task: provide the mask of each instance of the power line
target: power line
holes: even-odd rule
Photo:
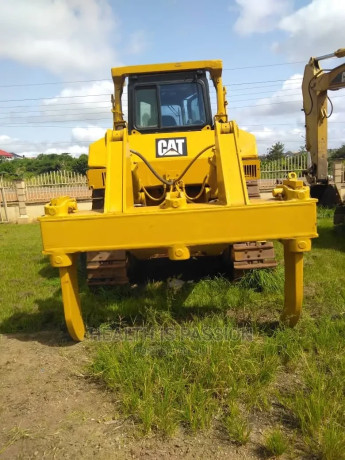
[[[304,61],[297,61],[281,63],[273,64],[268,64],[252,66],[239,67],[235,68],[223,68],[223,70],[240,70],[254,68],[262,68],[279,66],[295,64],[304,63],[307,61],[302,60]]]
[[[296,122],[294,123],[269,123],[269,126],[292,126],[293,124],[304,125],[306,124],[303,122]],[[243,126],[247,126],[245,127],[251,126],[251,127],[261,126],[263,127],[267,125],[263,124],[249,124],[243,123]],[[345,122],[339,121],[329,121],[328,124],[344,124]]]
[[[76,141],[70,140],[72,141],[61,141],[43,142],[45,141],[39,142],[34,142],[30,141],[18,143],[14,141],[9,143],[1,143],[1,145],[11,145],[16,147],[21,146],[28,146],[28,148],[43,148],[43,144],[45,149],[49,149],[53,145],[61,145],[70,144],[70,147],[77,146],[80,144],[85,144],[89,145],[92,143],[97,141],[98,139],[92,140],[86,140],[84,141],[80,140]],[[298,139],[294,140],[284,140],[284,143],[299,143],[303,142],[303,139]],[[344,141],[345,136],[342,138],[329,138],[329,142],[336,141]],[[256,139],[256,143],[262,143],[267,142],[267,139]],[[266,132],[265,130],[260,132]]]
[[[10,128],[14,127],[29,128],[57,128],[62,129],[60,128],[70,129],[77,128],[86,129],[83,127],[72,125],[71,126],[62,124],[58,125],[46,125],[42,126],[42,123],[49,123],[49,121],[44,122],[32,122],[39,126],[31,125],[27,123],[19,123],[14,122],[3,126]],[[239,124],[245,128],[250,127],[260,127],[281,126],[291,126],[292,128],[296,125],[304,126],[306,123],[294,121],[290,123],[279,123],[257,124],[248,124],[244,122]],[[345,121],[329,121],[328,124],[345,124]],[[103,118],[97,119],[89,119],[86,121],[109,121],[109,119]],[[102,128],[104,126],[97,125],[92,126]],[[76,120],[76,122],[82,122],[85,120]],[[266,131],[254,131],[257,132],[268,132]],[[59,121],[55,121],[55,123],[59,123]],[[72,120],[65,120],[68,121],[74,121]]]
[[[39,124],[41,125],[45,123],[49,123],[51,121],[57,123],[73,122],[94,121],[102,121],[106,120],[108,121],[113,119],[109,118],[92,118],[86,119],[88,118],[83,119],[71,120],[57,120],[39,121],[35,121],[23,123],[14,121],[11,123],[1,125],[4,127],[16,125],[16,126],[20,126],[29,127],[31,123],[32,124]],[[63,125],[60,127],[64,127]]]
[[[284,103],[292,103],[301,102],[301,100],[294,100],[292,101],[273,102],[268,103],[244,106],[235,107],[229,106],[229,108],[230,110],[246,108],[251,107],[257,107],[271,105],[275,105]],[[343,96],[332,96],[332,99],[336,98],[340,98],[345,97],[345,95],[341,95]],[[247,100],[251,100],[253,99],[249,99]],[[238,102],[240,101],[235,101]],[[242,101],[244,101],[243,99]]]
[[[76,128],[80,129],[97,128],[103,128],[105,132],[106,129],[111,129],[112,125],[113,124],[110,124],[105,127],[101,125],[96,124],[92,124],[92,126],[88,125],[89,126],[79,126],[73,125],[75,126],[54,125],[42,125],[38,124],[34,125],[18,124],[13,123],[15,124],[11,124],[4,126],[7,128],[19,128],[23,129],[28,128],[32,129],[37,128],[46,128],[67,129],[72,129]],[[1,145],[1,140],[0,143]]]
[[[85,102],[73,102],[71,103],[51,105],[56,108],[53,110],[45,110],[51,106],[44,106],[37,110],[30,110],[27,112],[56,112],[60,106],[68,106],[72,104],[75,105],[85,105]],[[26,106],[17,105],[17,106],[6,107],[2,106],[0,109],[10,109],[11,113],[21,113],[24,111],[12,111],[12,108],[27,108],[32,106]],[[98,106],[94,108],[107,108],[111,109],[111,104],[107,101],[99,101],[93,104],[106,103],[108,105],[103,107],[96,105]],[[236,97],[248,94],[249,93],[240,93],[228,95],[228,99],[231,100]],[[275,90],[269,90],[261,92],[254,92],[253,95],[264,94],[269,93],[273,93],[278,92]],[[289,91],[294,91],[295,88],[281,90],[285,92]],[[77,109],[61,109],[60,111],[64,112]],[[297,92],[293,94],[289,94],[289,96],[297,96],[301,93]],[[84,111],[85,110],[95,110],[91,107],[85,107]],[[212,96],[211,101],[216,100],[216,98]],[[123,104],[123,108],[127,108],[126,104]],[[9,112],[0,112],[0,113],[4,114]],[[282,95],[276,97],[284,97]],[[256,100],[261,98],[255,98]],[[38,107],[35,105],[34,108]]]
[[[13,106],[0,106],[0,108],[5,109],[20,108],[39,107],[36,105],[15,105]],[[68,103],[60,103],[56,104],[55,107],[75,105],[85,105],[85,102],[70,102]],[[105,100],[107,101],[97,101],[96,104],[107,103],[108,103],[108,107],[109,105],[110,107],[109,100]],[[51,105],[46,105],[46,107],[49,107]],[[52,105],[53,106],[54,108],[54,105]]]
[[[0,106],[1,109],[24,108],[35,107],[38,105],[14,105],[10,106]],[[58,102],[60,103],[55,104],[55,107],[75,105],[85,105],[85,102],[74,102],[62,103]],[[36,98],[34,99],[19,99],[15,101],[30,100],[45,100],[49,98]],[[250,90],[256,88],[262,88],[266,87],[269,88],[273,86],[278,86],[276,85],[268,85],[266,86],[260,86],[247,89]],[[109,99],[102,101],[97,101],[96,104],[101,104],[106,103],[110,105]],[[90,95],[84,95],[80,96],[65,96],[66,98],[79,97],[90,97]],[[261,93],[255,93],[258,94],[264,94],[270,92],[276,92],[276,90],[270,91],[268,90]],[[241,93],[233,95],[231,92],[231,97],[233,97],[246,94],[247,93]],[[290,91],[296,88],[288,88],[283,91]],[[50,99],[52,100],[60,98],[57,96]],[[47,104],[46,107],[50,107],[50,104]],[[215,94],[212,98],[216,98]],[[0,101],[1,102],[9,102],[7,101]],[[96,103],[91,101],[90,101],[90,103]],[[108,96],[111,94],[105,94]]]
[[[85,95],[65,96],[48,97],[38,98],[26,98],[20,99],[0,100],[0,102],[17,102],[35,100],[46,100],[59,99],[74,98],[89,97],[93,97],[106,96],[106,95],[110,96],[112,94],[108,93],[105,93],[101,94],[89,94]]]
[[[248,82],[234,83],[224,84],[224,86],[235,86],[248,85],[262,83],[270,83],[281,82],[285,82],[302,81],[302,77],[298,77],[296,78],[284,79],[270,80],[256,81],[252,82]]]
[[[31,147],[37,145],[47,144],[48,145],[44,148],[49,148],[49,145],[69,144],[79,144],[84,143],[89,144],[96,141],[85,141],[79,140],[81,141],[63,141],[43,142],[45,141],[39,142],[34,142],[30,141],[18,143],[14,141],[15,142],[7,143],[1,143],[1,145],[12,145],[17,146],[22,145],[27,146],[29,143]]]
[[[236,110],[244,108],[267,106],[275,105],[284,103],[285,104],[297,103],[301,103],[301,99],[297,99],[293,100],[285,100],[277,102],[272,102],[260,104],[253,104],[245,106],[240,106],[236,107],[229,105],[229,111]],[[82,121],[96,121],[107,120],[111,118],[110,113],[112,112],[104,111],[99,112],[94,112],[89,114],[108,114],[109,112],[109,117],[105,118],[93,118],[71,119],[55,120],[55,122],[62,122],[60,123],[75,121],[75,122]],[[29,118],[41,118],[41,115],[32,115],[25,117],[17,117],[17,120]],[[237,102],[243,102],[264,99],[266,98],[259,98],[255,99],[251,98],[249,99],[245,99],[234,101]],[[71,114],[71,116],[84,115],[88,113],[82,112],[78,113]],[[46,121],[31,121],[28,123],[46,123],[50,121]],[[59,114],[54,115],[49,115],[49,118],[56,117],[60,117],[64,115]],[[339,96],[333,96],[332,99],[337,98],[341,98],[345,97],[345,95],[341,95]],[[281,96],[277,96],[274,100],[286,97],[283,95]],[[6,119],[9,117],[0,117],[0,119]],[[12,121],[12,123],[18,124],[18,121]],[[7,126],[5,123],[3,126]]]
[[[94,108],[90,107],[85,107],[85,108],[81,114],[80,111],[81,108],[72,108],[68,109],[66,108],[62,109],[48,110],[43,109],[37,110],[30,110],[26,111],[22,110],[18,111],[2,112],[0,112],[3,115],[8,114],[8,116],[12,116],[12,114],[26,114],[31,117],[32,116],[27,114],[32,113],[40,113],[43,115],[48,113],[55,112],[63,113],[72,111],[79,110],[79,112],[74,114],[75,115],[81,115],[85,113],[88,113],[87,111],[93,111],[91,112],[90,113],[95,113],[97,112],[93,112],[97,109],[109,109],[108,111],[104,111],[101,113],[111,113],[111,106],[107,105],[109,106],[104,107],[96,106]]]
[[[94,111],[89,113],[82,112],[70,114],[70,116],[76,116],[80,115],[81,116],[87,114],[85,115],[104,114],[111,114],[111,111],[102,111],[98,112]],[[28,118],[32,119],[33,118],[42,118],[44,115],[28,115],[20,117],[18,116],[13,118],[19,119],[18,120],[22,119],[24,120]],[[64,115],[60,113],[59,113],[55,115],[48,115],[47,118],[54,117],[61,117]],[[4,116],[6,117],[0,117],[0,120],[9,118],[9,116]],[[70,120],[73,121],[79,121],[77,120]],[[18,113],[23,113],[21,112],[15,112]],[[63,113],[65,112],[64,110]],[[64,121],[66,120],[61,120]]]
[[[19,102],[26,101],[45,100],[66,99],[81,98],[90,97],[111,96],[111,93],[101,93],[97,94],[76,95],[72,96],[56,96],[52,97],[32,98],[12,99],[4,100],[0,100],[0,102]],[[296,79],[284,80],[270,80],[250,82],[244,82],[238,83],[226,84],[223,86],[229,87],[233,86],[257,84],[260,83],[264,83],[285,82],[292,81],[296,80],[297,81],[302,79],[297,77]]]
[[[101,79],[77,80],[68,81],[52,82],[27,83],[5,85],[0,85],[0,88],[20,87],[35,86],[59,85],[71,84],[96,82],[107,81],[111,82],[113,80],[110,78],[99,78]],[[272,64],[266,64],[251,66],[238,67],[230,68],[223,68],[224,71],[228,71],[241,70],[255,68],[262,68],[273,67],[303,63],[306,61],[293,61],[291,62],[287,62]]]
[[[21,87],[34,86],[59,85],[70,84],[82,83],[95,82],[107,81],[111,82],[113,80],[110,78],[105,79],[101,78],[103,79],[80,80],[69,81],[53,82],[46,82],[34,83],[18,84],[4,85],[0,85],[0,88]]]
[[[46,110],[46,107],[42,107],[38,110],[30,110],[27,112],[55,112],[59,111],[64,113],[71,110],[77,110],[75,109],[66,109],[58,110],[58,107],[64,105],[71,105],[69,104],[57,104],[53,110]],[[244,101],[253,100],[265,99],[263,96],[258,98],[253,98],[247,99],[237,100],[234,102],[240,102]],[[105,107],[94,107],[96,108],[89,107],[85,107],[84,111],[85,110],[93,110],[97,108],[111,108],[110,104]],[[31,107],[31,106],[14,106],[9,107],[0,107],[0,108],[4,108],[9,109],[22,107],[23,108]],[[276,98],[280,98],[285,96],[285,91],[291,91],[295,89],[293,88],[284,90],[284,94],[278,95],[277,94]],[[228,99],[232,101],[234,97],[236,97],[247,94],[245,93],[241,93],[239,94],[230,96]],[[15,113],[21,113],[24,111],[13,111],[9,112],[0,112],[1,114],[10,113],[10,114]],[[277,92],[275,91],[265,91],[263,92],[257,92],[254,94],[265,94],[271,92]],[[75,102],[70,104],[75,104],[86,105],[82,102]],[[301,93],[288,94],[290,96],[297,96]],[[127,104],[123,104],[121,108],[125,109],[127,108]],[[215,97],[211,97],[211,102],[216,100]],[[105,103],[108,101],[100,101],[100,103]],[[33,108],[38,106],[32,106]],[[99,102],[93,103],[98,104]],[[107,112],[101,112],[104,113],[109,113]]]
[[[304,142],[304,140],[303,139],[291,140],[284,140],[283,138],[283,142],[284,144],[289,143],[296,143],[300,144]],[[328,140],[329,142],[338,141],[345,141],[345,136],[342,138],[329,138]],[[256,139],[257,144],[258,143],[262,143],[266,142],[267,144],[267,139]],[[271,142],[270,140],[269,142]]]

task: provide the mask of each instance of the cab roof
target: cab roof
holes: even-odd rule
[[[207,60],[205,61],[193,61],[169,63],[132,66],[120,67],[112,68],[111,71],[113,79],[123,79],[130,75],[144,74],[161,73],[183,71],[204,69],[210,72],[212,78],[220,77],[222,73],[222,60]]]

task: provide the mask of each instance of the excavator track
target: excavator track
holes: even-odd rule
[[[260,192],[258,182],[257,180],[248,180],[247,182],[246,180],[247,189],[249,198],[260,198]]]
[[[87,252],[87,263],[86,267],[87,271],[87,282],[89,286],[123,285],[129,282],[127,273],[128,267],[128,259],[125,251],[121,251],[101,251]],[[104,208],[104,189],[94,189],[92,192],[92,211],[103,212]]]
[[[231,257],[233,262],[234,270],[238,271],[263,268],[273,268],[277,266],[277,262],[275,259],[274,247],[272,242],[260,241],[255,242],[246,242],[233,244],[231,250]]]
[[[127,274],[127,270],[128,262],[126,252],[118,250],[119,251],[112,251],[90,252],[87,253],[87,281],[89,286],[121,285],[126,284],[129,282]]]

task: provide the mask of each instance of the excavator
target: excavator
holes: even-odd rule
[[[59,269],[65,318],[68,331],[75,341],[83,340],[86,329],[83,318],[78,287],[77,262],[79,253],[87,253],[88,280],[90,285],[120,284],[128,281],[127,270],[128,262],[132,257],[145,260],[163,256],[172,261],[184,261],[194,257],[229,255],[236,269],[241,270],[276,266],[271,240],[278,240],[284,245],[285,277],[285,297],[281,320],[292,327],[296,324],[300,316],[303,298],[303,253],[311,250],[311,239],[317,237],[316,220],[316,199],[310,198],[309,189],[292,171],[270,198],[260,197],[257,184],[260,174],[260,164],[254,135],[244,131],[228,116],[226,90],[222,83],[222,61],[208,60],[112,68],[112,74],[115,90],[112,99],[113,127],[105,132],[105,136],[90,145],[88,180],[93,192],[93,202],[91,211],[79,211],[75,198],[66,196],[53,199],[45,207],[45,214],[40,220],[44,254],[50,257],[51,264]],[[209,79],[215,87],[217,108],[212,114]],[[127,83],[127,98],[122,94]],[[127,104],[128,120],[123,115]]]
[[[345,87],[345,63],[342,64],[332,69],[322,69],[320,65],[320,61],[336,57],[339,58],[345,57],[345,48],[341,48],[333,53],[317,57],[311,57],[305,68],[302,84],[303,104],[303,110],[305,114],[306,140],[306,148],[310,155],[310,165],[307,171],[305,172],[306,178],[311,188],[311,196],[317,198],[320,204],[326,206],[333,206],[337,204],[334,217],[334,224],[345,223],[345,204],[342,199],[341,189],[337,185],[337,183],[331,185],[328,170],[328,119],[331,115],[333,110],[333,106],[328,94],[329,90],[334,91]],[[328,101],[331,106],[331,112],[328,114],[327,105]]]

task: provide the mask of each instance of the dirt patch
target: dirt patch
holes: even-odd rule
[[[125,419],[116,411],[117,403],[114,394],[101,387],[86,376],[84,371],[89,359],[88,343],[73,344],[61,333],[46,332],[37,334],[0,335],[0,457],[8,459],[30,458],[137,459],[142,458],[165,459],[185,458],[248,459],[259,458],[259,444],[251,442],[250,445],[240,447],[233,444],[219,434],[202,433],[197,436],[180,435],[170,439],[161,439],[156,436],[140,437],[131,419]],[[260,430],[252,433],[254,438],[260,438]]]

